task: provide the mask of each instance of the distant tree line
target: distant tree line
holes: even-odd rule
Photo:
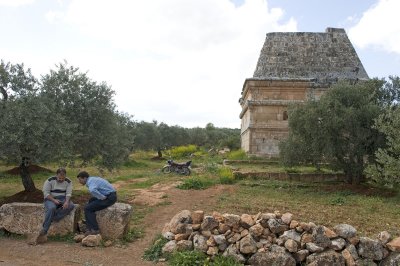
[[[158,123],[157,121],[149,122],[140,121],[142,122],[135,122],[133,131],[134,137],[134,148],[142,150],[156,150],[161,151],[172,147],[193,144],[201,147],[210,149],[213,148],[217,149],[220,148],[227,147],[231,149],[240,149],[240,129],[220,128],[215,127],[212,123],[208,123],[205,128],[196,127],[194,128],[184,128],[176,125],[174,126],[169,126],[164,123]]]
[[[86,73],[80,72],[78,68],[69,65],[65,62],[56,65],[55,69],[44,75],[39,79],[33,76],[29,68],[25,68],[23,64],[14,64],[0,60],[0,160],[10,163],[19,164],[23,184],[26,191],[32,191],[36,189],[29,172],[29,163],[55,162],[66,165],[78,161],[83,164],[92,163],[104,168],[111,169],[124,162],[135,149],[142,149],[146,150],[155,149],[160,151],[165,148],[181,145],[192,144],[207,147],[214,147],[227,146],[231,148],[238,148],[240,144],[239,129],[216,128],[210,123],[204,128],[198,128],[188,129],[177,126],[170,126],[154,121],[150,123],[134,121],[132,116],[117,111],[113,98],[115,93],[108,84],[91,80]]]

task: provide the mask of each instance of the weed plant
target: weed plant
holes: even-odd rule
[[[189,190],[191,189],[198,190],[205,189],[212,186],[214,183],[213,181],[205,178],[197,177],[192,177],[184,180],[182,184],[178,185],[177,188],[185,190]]]
[[[196,145],[188,145],[186,146],[180,146],[172,148],[169,152],[172,158],[185,158],[190,156],[190,155],[195,153],[198,149]]]
[[[169,241],[163,237],[162,236],[160,233],[159,235],[157,235],[151,247],[145,250],[143,257],[143,259],[150,261],[158,261],[161,257],[162,259],[162,247]]]
[[[249,159],[246,153],[241,149],[233,151],[232,151],[228,153],[228,159],[233,160],[245,160]]]
[[[168,264],[172,266],[239,266],[243,265],[235,260],[234,258],[229,256],[227,257],[220,255],[215,256],[211,260],[205,253],[198,251],[185,251],[181,252],[175,252],[169,257]]]

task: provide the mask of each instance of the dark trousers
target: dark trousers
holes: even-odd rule
[[[85,206],[84,210],[86,222],[87,229],[90,230],[94,230],[98,231],[99,229],[98,224],[96,218],[96,211],[99,211],[108,207],[112,205],[117,201],[117,197],[116,192],[113,192],[108,195],[106,199],[102,200],[100,200],[94,197],[93,196]]]

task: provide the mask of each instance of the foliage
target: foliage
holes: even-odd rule
[[[239,263],[234,257],[230,256],[224,256],[219,254],[219,255],[213,257],[212,261],[206,261],[205,265],[216,266],[240,266],[244,264]]]
[[[201,266],[205,265],[205,261],[207,260],[207,257],[203,252],[199,251],[185,251],[183,252],[177,252],[173,253],[169,259],[168,264],[172,266]]]
[[[169,153],[172,158],[180,158],[189,157],[189,156],[197,151],[197,146],[195,145],[188,145],[186,146],[181,146],[172,148]]]
[[[32,97],[17,98],[4,104],[0,116],[0,130],[3,134],[0,134],[0,157],[6,161],[12,163],[19,163],[22,157],[26,157],[37,163],[50,160],[56,160],[67,155],[71,151],[69,147],[69,139],[71,136],[71,131],[63,116],[58,113],[52,111],[55,107],[54,103],[44,98],[37,96],[30,96]]]
[[[93,81],[84,73],[79,72],[79,69],[72,66],[68,66],[66,62],[58,65],[56,70],[51,70],[50,73],[42,77],[42,86],[41,95],[51,100],[56,104],[56,108],[53,112],[61,114],[65,119],[67,124],[71,125],[71,131],[72,135],[69,139],[72,146],[73,155],[79,154],[84,162],[94,160],[100,165],[110,169],[126,160],[132,150],[133,140],[132,130],[133,126],[132,122],[129,116],[116,111],[113,99],[114,92],[105,82],[99,83]]]
[[[194,128],[183,128],[179,126],[169,126],[164,123],[158,123],[157,121],[149,122],[142,121],[140,122],[135,122],[134,131],[135,139],[135,143],[134,145],[135,149],[150,150],[152,149],[160,151],[174,147],[181,146],[185,146],[191,144],[196,146],[209,148],[212,147],[218,148],[223,147],[228,147],[231,149],[236,149],[240,147],[240,129],[220,128],[216,128],[212,123],[208,123],[205,128],[196,127]]]
[[[205,189],[213,185],[213,182],[210,180],[205,178],[197,177],[193,177],[189,178],[186,178],[183,182],[183,183],[177,186],[177,188],[185,190],[189,190],[192,189],[196,190]]]
[[[50,241],[65,242],[72,243],[76,242],[74,240],[74,234],[72,233],[70,233],[66,235],[60,235],[48,236],[48,238]]]
[[[310,101],[302,105],[293,105],[289,110],[289,136],[287,140],[282,142],[280,146],[281,158],[284,165],[289,166],[310,163],[318,168],[321,163],[329,163],[334,169],[343,171],[347,177],[349,182],[358,183],[362,180],[364,170],[366,166],[366,159],[373,161],[377,149],[384,146],[384,140],[382,136],[373,126],[374,120],[382,111],[387,102],[388,97],[381,97],[382,101],[377,95],[384,95],[384,81],[375,79],[354,84],[342,82],[336,85],[321,97],[320,101]]]
[[[371,179],[382,184],[391,186],[400,184],[400,142],[398,137],[400,133],[400,109],[399,109],[398,101],[387,105],[385,112],[376,119],[375,128],[385,135],[386,139],[386,147],[379,148],[376,153],[376,161],[370,164],[366,170],[366,172]],[[400,85],[400,81],[399,77],[390,77],[390,82],[387,82],[385,88],[389,95],[399,93]]]
[[[235,179],[234,177],[231,169],[227,167],[221,167],[218,171],[219,178],[219,182],[222,184],[231,184],[235,183]]]
[[[162,248],[168,241],[168,240],[160,235],[157,235],[151,247],[145,250],[143,257],[143,259],[150,261],[156,261],[162,257]]]
[[[131,228],[123,237],[123,242],[130,243],[142,237],[142,233],[141,231],[136,229],[137,228]]]
[[[211,259],[204,253],[200,251],[184,251],[182,252],[175,252],[171,255],[169,259],[168,264],[172,266],[196,266],[194,265],[203,266],[238,266],[243,265],[235,260],[232,256],[225,256],[219,255],[215,256]]]
[[[31,70],[29,68],[27,69],[24,68],[24,64],[12,64],[9,62],[5,63],[2,59],[1,61],[0,66],[0,94],[2,98],[0,100],[5,102],[9,100],[13,100],[15,98],[27,96],[35,93],[36,89],[37,81],[35,77],[31,74]]]
[[[240,149],[236,150],[234,150],[229,153],[228,155],[228,159],[235,160],[241,160],[248,159],[248,157],[244,150]]]

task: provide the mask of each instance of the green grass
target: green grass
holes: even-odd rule
[[[216,211],[236,214],[280,211],[293,213],[295,220],[320,224],[332,227],[340,223],[347,223],[353,225],[358,231],[360,236],[367,236],[375,238],[378,233],[384,230],[388,231],[394,236],[400,236],[400,201],[399,188],[391,189],[376,187],[369,184],[354,186],[338,183],[319,183],[254,179],[235,180],[230,169],[235,168],[244,171],[255,171],[315,173],[316,169],[308,166],[286,169],[275,163],[256,163],[252,164],[240,163],[222,167],[223,158],[218,155],[209,156],[204,155],[193,158],[192,175],[188,177],[174,174],[162,174],[160,171],[166,160],[150,160],[158,153],[140,151],[131,155],[130,161],[113,171],[101,173],[99,169],[91,165],[84,168],[77,167],[67,167],[67,174],[72,180],[74,184],[73,198],[88,195],[87,187],[79,185],[75,177],[80,170],[86,170],[92,175],[102,176],[115,185],[119,185],[118,192],[118,200],[129,203],[135,194],[137,189],[146,189],[156,184],[170,184],[177,181],[183,181],[179,189],[206,189],[217,184],[226,184],[230,186],[229,192],[221,192],[218,196],[217,204],[211,208]],[[142,223],[148,214],[172,203],[168,201],[159,205],[151,207],[145,206],[135,206],[127,242],[143,237],[146,224]],[[5,171],[16,166],[0,164],[0,200],[23,190],[22,183],[19,176],[5,175]],[[51,174],[47,173],[37,173],[32,176],[37,188],[41,189],[44,182]],[[52,164],[40,165],[53,170],[59,166]],[[323,173],[331,170],[323,168]]]
[[[177,188],[185,190],[189,190],[192,189],[196,190],[205,189],[212,186],[215,182],[209,179],[200,177],[192,177],[184,180],[182,184],[178,185]]]
[[[360,235],[375,237],[380,231],[387,230],[394,235],[400,235],[400,212],[398,207],[400,206],[400,197],[398,193],[390,196],[383,195],[381,191],[377,190],[369,195],[365,195],[371,190],[367,187],[365,188],[337,183],[306,183],[282,181],[244,180],[239,182],[239,186],[235,193],[225,193],[219,196],[219,202],[218,207],[222,210],[228,210],[237,214],[245,213],[254,214],[260,212],[272,212],[278,209],[281,213],[288,212],[293,213],[297,221],[312,222],[332,227],[340,223],[347,223],[353,225],[358,231]]]
[[[162,259],[162,248],[168,241],[168,240],[164,238],[159,234],[160,235],[157,235],[151,246],[149,248],[145,250],[143,257],[143,259],[150,261],[158,261],[161,257]]]
[[[227,257],[220,255],[215,256],[211,260],[205,253],[198,251],[184,251],[182,252],[175,252],[169,256],[168,265],[175,266],[238,266],[243,265],[235,260],[233,257]]]
[[[74,239],[74,234],[71,233],[66,235],[60,236],[61,235],[48,236],[48,240],[52,241],[63,242],[73,243],[75,242]]]

